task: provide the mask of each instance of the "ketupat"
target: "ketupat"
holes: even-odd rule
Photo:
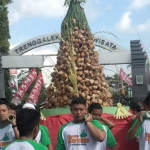
[[[132,116],[132,114],[125,109],[122,105],[121,103],[117,103],[118,108],[117,112],[114,116],[114,118],[118,119],[122,119],[126,118],[130,116]]]
[[[57,55],[57,63],[55,66],[54,72],[51,74],[52,78],[52,82],[48,88],[48,100],[49,102],[47,107],[49,108],[64,107],[69,106],[70,102],[73,97],[82,96],[87,100],[87,106],[93,102],[97,102],[104,106],[113,106],[113,103],[111,99],[111,94],[108,89],[110,89],[104,78],[104,74],[102,72],[102,66],[98,64],[98,53],[94,49],[95,47],[92,35],[85,15],[84,10],[79,3],[85,2],[85,0],[66,0],[64,5],[69,5],[69,8],[65,18],[64,19],[61,26],[61,37],[60,48]]]

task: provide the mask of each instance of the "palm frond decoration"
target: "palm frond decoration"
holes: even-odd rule
[[[86,0],[65,0],[64,6],[68,6],[71,2],[72,1],[73,2],[82,3],[86,3]]]

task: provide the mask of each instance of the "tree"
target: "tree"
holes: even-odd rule
[[[123,86],[125,93],[126,94],[122,94],[122,87],[121,82],[119,78],[118,74],[114,74],[112,77],[108,76],[105,76],[105,80],[106,79],[109,86],[110,90],[111,91],[114,104],[115,106],[117,102],[121,102],[125,100],[129,101],[127,100],[129,99],[128,97],[128,87],[127,83],[123,82]]]
[[[9,0],[1,0],[0,3],[0,51],[2,54],[3,55],[7,55],[9,50],[9,46],[10,46],[8,39],[10,39],[9,28],[8,14],[7,5],[11,3],[13,1]],[[12,97],[11,88],[10,90],[9,84],[10,76],[8,68],[7,70],[6,68],[4,72],[5,80],[5,95],[7,100],[11,101]]]

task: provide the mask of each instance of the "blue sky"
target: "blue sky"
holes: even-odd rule
[[[149,13],[150,7],[150,0],[87,0],[86,4],[84,4],[84,7],[88,22],[92,32],[93,33],[100,31],[107,31],[116,35],[119,39],[119,40],[110,34],[97,34],[116,42],[127,49],[130,49],[130,40],[136,40],[140,38],[147,49],[148,54],[150,55],[150,17]],[[63,6],[64,0],[14,0],[13,3],[8,6],[9,13],[10,27],[10,32],[11,38],[10,40],[11,48],[18,44],[23,42],[34,37],[46,34],[53,33],[57,32],[60,33],[60,29],[61,23],[66,14],[67,8]],[[33,51],[28,54],[34,53],[38,51],[51,53],[55,51],[51,46],[45,47]]]
[[[133,39],[139,39],[138,32],[140,36],[142,41],[146,48],[150,43],[150,18],[149,14],[150,4],[150,0],[92,0],[88,0],[84,6],[85,11],[92,33],[100,31],[106,31],[111,32],[117,36],[121,40],[116,42],[120,43],[119,44],[129,49],[129,41]],[[11,36],[10,44],[15,45],[31,38],[41,35],[50,33],[54,33],[55,31],[60,32],[60,26],[63,19],[66,13],[67,9],[66,7],[63,7],[64,0],[14,0],[14,2],[9,5],[10,32]],[[117,40],[112,36],[104,34],[104,36],[110,39]]]

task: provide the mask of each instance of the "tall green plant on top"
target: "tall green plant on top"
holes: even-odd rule
[[[98,53],[93,49],[95,48],[93,36],[89,27],[84,10],[81,4],[87,2],[84,0],[65,0],[65,5],[69,6],[67,13],[61,25],[61,37],[60,48],[57,55],[57,63],[55,66],[54,71],[51,75],[53,80],[48,88],[48,99],[49,103],[47,106],[48,108],[65,107],[69,106],[72,98],[82,96],[87,100],[87,106],[93,102],[98,102],[104,106],[112,106],[111,95],[108,90],[108,85],[105,81],[104,76],[102,72],[102,66],[98,62]]]

